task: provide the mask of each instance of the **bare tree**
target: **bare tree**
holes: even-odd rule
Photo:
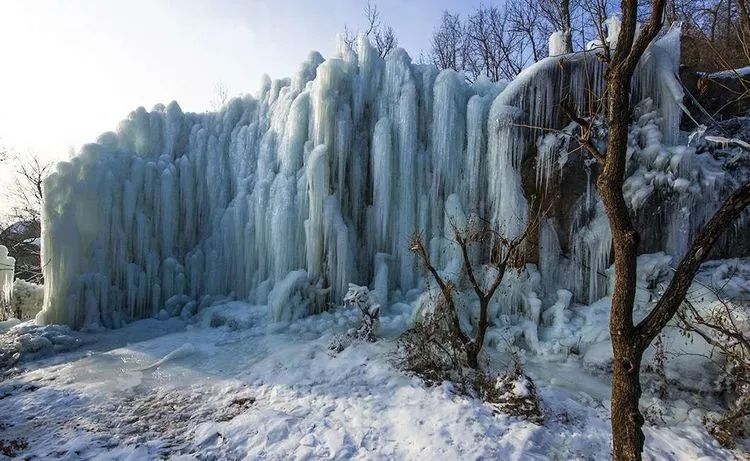
[[[11,205],[11,212],[13,217],[20,220],[39,222],[43,198],[43,182],[51,170],[53,163],[42,161],[36,153],[24,157],[16,156],[17,168],[12,184],[6,194],[6,198]]]
[[[410,250],[417,255],[421,263],[435,281],[440,289],[443,298],[448,308],[448,322],[451,335],[463,345],[467,359],[468,366],[474,369],[479,369],[479,355],[483,346],[486,333],[489,323],[489,304],[503,280],[507,269],[521,270],[525,263],[525,241],[538,227],[540,215],[536,215],[519,235],[509,238],[502,233],[492,229],[483,221],[474,216],[463,230],[451,222],[455,242],[460,248],[464,272],[480,304],[480,314],[473,338],[465,333],[459,324],[457,307],[455,303],[453,284],[442,277],[431,261],[426,247],[420,234],[415,234],[410,243]],[[483,286],[482,278],[477,276],[475,266],[470,255],[471,248],[475,246],[484,246],[488,251],[486,265],[494,270],[489,286]]]
[[[514,78],[530,61],[530,56],[525,49],[526,44],[523,36],[512,29],[507,8],[489,7],[481,6],[468,19],[467,33],[470,40],[471,61],[474,65],[476,74],[484,73],[490,80],[495,81]]]
[[[16,155],[14,159],[17,165],[17,169],[4,195],[5,200],[10,204],[7,222],[0,224],[0,244],[8,248],[10,255],[16,259],[16,277],[36,283],[42,282],[42,268],[38,243],[36,239],[40,236],[43,195],[43,182],[52,169],[53,163],[42,161],[36,153],[23,157]]]
[[[215,94],[214,98],[211,103],[211,105],[214,111],[218,111],[222,109],[227,102],[229,98],[229,90],[223,82],[217,82],[214,89]]]
[[[366,20],[366,27],[362,34],[371,39],[381,58],[386,58],[398,45],[398,41],[391,26],[383,24],[380,16],[380,11],[375,3],[368,0],[364,13]],[[351,49],[355,49],[356,43],[357,32],[353,31],[346,25],[344,27],[343,42]]]
[[[568,8],[567,0],[545,0],[541,3],[535,0],[520,0],[505,7],[495,6],[480,6],[463,20],[458,14],[444,12],[440,24],[433,33],[431,44],[431,54],[433,63],[440,69],[450,68],[465,73],[470,80],[483,75],[492,81],[514,78],[525,66],[546,57],[546,39],[552,31],[557,30],[551,26],[552,17],[560,16],[559,8],[551,6],[556,2],[562,1],[562,7]],[[569,25],[570,17],[569,13],[565,15]]]
[[[682,60],[685,65],[696,70],[704,71],[725,70],[744,66],[750,63],[750,0],[666,0],[665,19],[668,23],[682,23],[685,42],[688,46],[684,46]]]
[[[510,30],[511,33],[520,35],[524,40],[526,47],[531,49],[533,61],[536,62],[546,56],[544,50],[549,33],[546,34],[542,27],[544,19],[542,15],[541,3],[535,0],[519,0],[509,4]]]
[[[464,25],[459,15],[444,11],[442,17],[441,22],[438,27],[433,33],[431,44],[431,59],[434,65],[440,70],[447,69],[452,69],[458,71],[462,71],[468,68],[468,58],[467,39]]]
[[[743,185],[723,203],[697,236],[681,261],[663,295],[645,318],[636,324],[633,318],[636,287],[636,263],[640,238],[634,226],[623,195],[630,116],[630,86],[632,77],[640,58],[662,28],[666,0],[652,0],[650,18],[637,37],[638,0],[621,0],[622,24],[615,50],[603,49],[602,57],[607,63],[605,95],[608,136],[605,151],[600,151],[591,138],[592,126],[567,106],[566,110],[572,119],[580,124],[582,130],[581,143],[603,167],[596,183],[605,208],[613,235],[614,287],[610,317],[610,331],[614,357],[613,369],[611,418],[614,460],[640,460],[644,442],[642,427],[644,420],[639,407],[639,399],[641,394],[640,369],[644,351],[677,312],[698,269],[725,228],[729,226],[750,203],[750,182]]]

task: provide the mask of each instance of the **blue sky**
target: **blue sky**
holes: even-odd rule
[[[264,72],[275,78],[290,75],[311,50],[318,50],[326,57],[334,51],[336,33],[342,31],[345,23],[355,29],[363,26],[366,0],[224,0],[220,1],[180,0],[65,1],[7,0],[0,3],[0,55],[3,70],[0,74],[0,145],[9,146],[20,152],[35,151],[48,158],[65,158],[71,145],[77,150],[81,144],[95,139],[101,132],[112,129],[136,106],[152,107],[156,103],[177,100],[185,111],[202,111],[209,108],[218,82],[222,82],[232,94],[255,92]],[[378,5],[383,20],[393,26],[401,45],[416,59],[422,50],[428,51],[431,32],[438,23],[443,10],[468,11],[479,5],[482,0],[379,0]]]

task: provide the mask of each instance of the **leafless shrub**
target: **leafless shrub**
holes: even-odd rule
[[[677,313],[679,328],[688,335],[694,334],[703,339],[712,348],[709,357],[721,370],[723,383],[728,392],[728,410],[717,417],[706,417],[704,421],[709,430],[723,446],[733,447],[736,439],[750,434],[750,301],[728,301],[722,295],[720,290],[713,287],[703,286],[717,297],[717,302],[707,311],[702,311],[697,308],[694,299],[686,298],[681,309]]]
[[[492,407],[495,412],[522,418],[532,423],[542,425],[544,417],[541,407],[541,401],[535,383],[525,372],[523,366],[518,357],[514,356],[514,368],[511,372],[500,374],[485,372],[477,372],[474,376],[474,386],[482,400]]]
[[[479,301],[480,308],[479,317],[473,337],[465,333],[459,324],[457,308],[454,297],[454,286],[451,282],[442,277],[431,261],[428,251],[419,232],[413,235],[410,244],[410,250],[417,255],[419,261],[431,279],[438,285],[442,299],[441,304],[445,306],[444,318],[448,328],[448,333],[454,336],[463,345],[468,366],[475,369],[479,368],[478,358],[482,348],[489,323],[488,311],[490,302],[502,282],[507,270],[521,270],[525,267],[526,257],[525,244],[529,236],[536,231],[543,213],[539,207],[536,214],[530,218],[523,229],[516,235],[511,237],[491,227],[487,221],[473,215],[462,229],[453,222],[450,223],[455,243],[459,246],[465,275],[471,288]],[[475,265],[491,268],[493,273],[489,284],[484,284],[480,273],[475,269]],[[486,257],[481,265],[472,260],[471,253],[475,247]]]
[[[525,243],[529,235],[536,230],[542,213],[538,211],[519,234],[511,238],[491,228],[488,222],[472,216],[464,227],[450,221],[455,244],[459,247],[463,264],[463,273],[470,288],[478,298],[480,307],[479,318],[471,335],[463,331],[459,322],[456,301],[456,287],[453,282],[443,277],[434,266],[420,233],[413,235],[409,248],[417,257],[425,271],[428,295],[433,292],[428,288],[432,281],[440,288],[434,299],[430,299],[432,310],[427,313],[399,338],[399,367],[420,377],[429,385],[450,381],[458,393],[481,399],[500,412],[522,417],[536,423],[541,423],[542,419],[538,396],[533,381],[525,374],[518,360],[512,373],[499,374],[479,369],[479,357],[490,320],[488,312],[489,304],[500,285],[507,269],[521,270],[525,262]],[[472,255],[486,254],[482,269],[472,259]],[[477,270],[491,269],[491,277],[487,284]]]
[[[451,313],[444,298],[440,297],[436,302],[433,312],[426,315],[400,336],[398,343],[399,355],[399,367],[404,370],[420,377],[428,385],[435,385],[447,381],[455,384],[459,392],[468,393],[472,385],[467,379],[467,360],[465,348],[456,335],[451,333]]]
[[[514,356],[514,368],[510,372],[500,373],[468,367],[466,353],[462,343],[446,329],[445,305],[444,301],[433,314],[427,315],[399,338],[399,368],[420,377],[428,386],[438,385],[444,382],[450,382],[457,394],[480,399],[493,409],[495,413],[508,415],[521,418],[536,424],[542,424],[544,419],[541,407],[541,401],[533,380],[526,374],[518,357]]]

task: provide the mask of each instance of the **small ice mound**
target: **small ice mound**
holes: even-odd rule
[[[41,357],[49,354],[67,352],[80,347],[81,341],[76,332],[71,331],[69,327],[60,325],[39,326],[30,321],[24,322],[18,322],[16,318],[4,322],[0,329],[1,334],[0,339],[0,370],[7,368],[23,359]],[[4,326],[8,326],[7,330],[3,330]]]
[[[9,319],[4,321],[0,321],[0,332],[4,332],[21,323],[21,320],[20,320],[16,318],[11,318]]]
[[[205,328],[213,328],[226,327],[231,330],[244,330],[258,325],[262,325],[268,317],[267,309],[263,306],[252,305],[238,301],[217,304],[203,309],[199,312],[199,324]]]
[[[173,351],[169,353],[161,359],[153,364],[144,368],[139,369],[136,371],[149,371],[154,370],[159,367],[167,363],[187,357],[192,355],[197,352],[197,348],[191,343],[186,343],[181,346]]]
[[[613,356],[611,343],[607,340],[592,344],[587,347],[583,357],[583,364],[585,369],[592,371],[611,371]]]

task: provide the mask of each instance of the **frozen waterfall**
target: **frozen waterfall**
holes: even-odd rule
[[[604,70],[594,51],[547,58],[528,68],[511,83],[467,82],[460,73],[417,64],[400,48],[383,61],[364,37],[359,38],[356,52],[343,47],[337,56],[326,60],[313,52],[291,79],[265,80],[258,95],[233,99],[218,113],[183,113],[177,103],[134,111],[114,132],[105,133],[68,162],[62,162],[44,184],[43,243],[45,306],[37,320],[80,327],[118,327],[131,320],[152,316],[164,309],[172,316],[192,312],[224,296],[272,306],[274,318],[283,320],[324,308],[327,302],[340,302],[349,282],[373,286],[382,298],[420,287],[419,271],[407,246],[410,235],[420,229],[443,266],[450,263],[449,245],[444,235],[446,206],[483,215],[509,235],[520,231],[527,219],[529,198],[522,172],[525,159],[534,155],[536,143],[546,145],[535,164],[537,182],[546,185],[564,169],[568,142],[541,141],[546,132],[528,126],[562,128],[567,124],[558,106],[564,93],[581,109],[588,107],[589,90],[600,91]],[[671,32],[651,47],[641,62],[633,90],[635,102],[650,98],[656,115],[646,121],[662,133],[659,143],[674,145],[679,137],[681,90],[675,76],[679,59],[679,32]],[[574,279],[588,277],[588,267],[601,272],[609,265],[608,227],[596,220],[595,195],[583,199],[571,228],[546,223],[540,264],[558,264],[561,245],[587,261],[576,266]],[[553,297],[556,288],[571,283],[557,270],[542,267],[543,284]],[[594,279],[578,292],[585,299],[602,295],[607,285]],[[674,183],[684,171],[679,161],[672,169],[669,162],[657,165]]]

